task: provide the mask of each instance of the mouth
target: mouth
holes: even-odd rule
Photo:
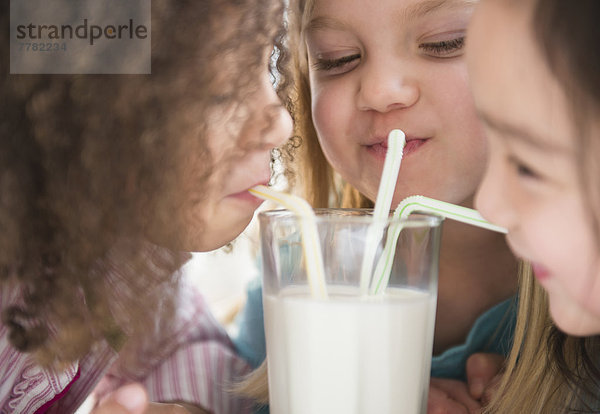
[[[406,136],[406,143],[403,150],[403,158],[408,156],[418,151],[430,138],[421,138],[409,136]],[[366,150],[379,158],[385,158],[388,149],[388,145],[387,138],[381,138],[383,139],[376,140],[372,143],[365,144]]]
[[[257,197],[250,193],[249,189],[254,187],[258,185],[263,185],[267,186],[270,180],[271,179],[264,179],[258,181],[253,184],[247,186],[241,191],[234,193],[230,194],[225,198],[231,198],[246,201],[252,202],[253,204],[258,203],[259,206],[264,200]]]
[[[250,203],[256,206],[257,207],[264,202],[264,200],[257,197],[248,191],[247,190],[241,192],[230,195],[227,198],[241,201]]]

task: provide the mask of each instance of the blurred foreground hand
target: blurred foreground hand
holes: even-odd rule
[[[466,372],[469,391],[472,397],[482,402],[483,405],[488,404],[496,391],[502,376],[505,360],[503,356],[498,354],[484,353],[476,353],[469,357],[466,364]]]
[[[134,383],[123,386],[112,393],[100,403],[98,407],[93,410],[90,414],[210,414],[210,413],[198,407],[183,403],[150,403],[146,392],[142,385]]]
[[[428,404],[428,414],[477,414],[481,412],[483,407],[488,404],[496,391],[502,375],[505,360],[502,355],[486,353],[477,353],[470,356],[466,364],[467,383],[455,380],[436,378],[431,379]]]
[[[457,380],[437,378],[431,378],[428,402],[428,414],[480,414],[482,406],[478,399],[473,398],[470,393],[466,383]]]

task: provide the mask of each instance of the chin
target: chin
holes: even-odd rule
[[[180,250],[196,252],[206,252],[218,249],[226,245],[231,242],[241,234],[252,220],[254,213],[254,209],[250,208],[245,208],[241,209],[238,204],[221,204],[216,207],[207,211],[197,211],[195,216],[189,215],[180,227],[182,230],[179,235],[180,241]]]
[[[550,313],[555,324],[560,330],[569,335],[579,337],[591,336],[600,334],[600,317],[595,316],[590,314],[583,309],[557,309],[553,307],[551,301],[550,308]]]
[[[234,240],[246,229],[252,218],[251,215],[248,219],[238,220],[233,225],[233,220],[225,227],[216,227],[210,228],[210,225],[199,231],[198,236],[188,238],[189,242],[187,245],[191,248],[186,250],[198,252],[205,252],[218,249],[230,243]]]
[[[238,232],[234,232],[230,234],[225,234],[221,232],[208,232],[203,234],[201,238],[186,243],[186,251],[201,252],[207,252],[215,250],[220,248],[226,245],[235,239],[240,234],[243,229]]]

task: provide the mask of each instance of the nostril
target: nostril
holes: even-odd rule
[[[407,105],[399,103],[393,103],[395,104],[388,105],[388,106],[387,110],[389,111],[406,108],[407,106]]]
[[[397,75],[389,81],[385,81],[383,85],[375,85],[375,83],[381,83],[382,81],[376,82],[374,79],[364,83],[361,87],[358,94],[358,108],[361,110],[374,110],[383,113],[394,110],[403,109],[411,107],[417,103],[420,97],[420,92],[418,87],[412,82],[408,82]]]

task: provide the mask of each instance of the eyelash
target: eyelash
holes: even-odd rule
[[[510,156],[508,161],[512,166],[517,174],[519,176],[525,179],[533,179],[537,180],[541,178],[537,173],[513,156]]]
[[[464,46],[465,40],[464,36],[455,39],[429,43],[424,43],[419,45],[419,49],[424,51],[433,53],[437,55],[446,55],[456,51],[461,50]]]
[[[317,59],[313,66],[317,70],[324,71],[328,71],[340,68],[352,62],[357,59],[360,59],[361,55],[359,54],[352,55],[346,56],[336,59]]]
[[[427,52],[433,53],[441,56],[450,54],[455,51],[461,50],[464,46],[464,37],[454,39],[445,41],[419,44],[419,48]],[[341,68],[350,63],[360,58],[361,54],[354,54],[335,59],[317,59],[313,66],[316,70],[323,71],[330,71]]]

